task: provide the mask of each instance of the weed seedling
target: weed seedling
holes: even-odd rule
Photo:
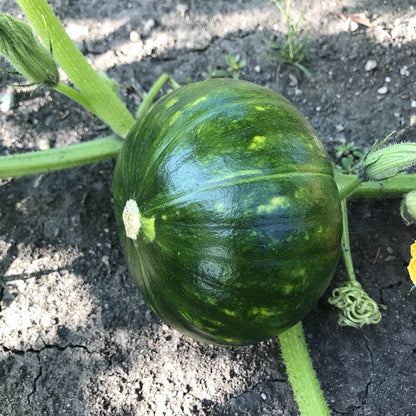
[[[286,38],[284,42],[272,42],[271,46],[272,52],[268,56],[274,61],[280,64],[287,64],[292,65],[299,69],[309,77],[309,72],[303,63],[306,58],[309,51],[310,38],[309,35],[309,30],[304,20],[302,14],[295,23],[292,23],[291,14],[291,0],[286,0],[282,1],[278,0],[270,0],[275,3],[282,15],[285,21],[286,31]]]
[[[353,173],[356,169],[360,161],[363,157],[363,153],[362,153],[354,142],[346,142],[335,146],[336,156],[337,160],[339,160],[342,166],[343,171],[346,173]]]
[[[207,71],[202,72],[202,76],[206,79],[221,78],[228,78],[239,79],[240,74],[239,71],[246,66],[246,61],[240,59],[240,55],[238,54],[234,56],[231,54],[227,54],[226,59],[226,63],[227,67],[226,69],[216,68],[210,65],[207,67]]]

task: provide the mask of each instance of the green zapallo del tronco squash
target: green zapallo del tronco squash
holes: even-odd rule
[[[340,203],[331,163],[322,144],[304,117],[284,98],[271,90],[240,80],[218,79],[200,82],[179,88],[157,101],[131,131],[124,143],[116,165],[113,189],[116,217],[129,271],[152,309],[167,324],[200,340],[218,344],[250,344],[276,336],[302,319],[326,290],[337,263],[340,249],[341,227]]]

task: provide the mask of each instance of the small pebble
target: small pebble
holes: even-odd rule
[[[176,7],[176,9],[182,17],[184,17],[188,11],[189,9],[188,5],[180,3]]]
[[[412,114],[410,118],[410,126],[416,126],[416,114]]]
[[[385,80],[386,83],[390,83],[391,81],[391,77],[386,77]]]
[[[369,72],[370,71],[374,70],[377,66],[377,62],[373,60],[368,60],[366,64],[365,65],[365,71]]]
[[[344,131],[344,127],[340,124],[336,125],[336,131],[339,132],[339,133]]]
[[[48,139],[44,138],[43,138],[39,140],[38,145],[39,150],[49,150],[51,147],[50,141]]]
[[[379,95],[383,95],[387,94],[388,90],[388,87],[386,86],[384,86],[382,87],[377,90],[377,92]]]
[[[265,400],[267,399],[267,395],[265,393],[261,393],[261,397],[264,401]]]
[[[288,77],[289,79],[289,85],[293,87],[294,87],[298,85],[298,79],[291,73],[290,72]]]
[[[411,102],[411,106],[412,108],[416,108],[416,100],[414,100]]]
[[[354,21],[352,21],[349,17],[348,19],[342,22],[342,29],[345,31],[354,31],[358,29],[359,25]]]
[[[130,41],[134,42],[138,42],[140,40],[140,36],[138,32],[133,30],[132,32],[131,30],[129,37],[130,37]]]
[[[260,73],[261,71],[261,67],[258,65],[257,64],[254,68],[255,72]]]
[[[143,26],[144,32],[148,33],[149,32],[156,26],[156,23],[154,19],[150,18],[145,22]]]
[[[400,69],[400,74],[403,76],[409,76],[410,74],[409,69],[408,71],[408,67],[409,66],[405,65]]]
[[[6,112],[10,110],[14,106],[15,102],[15,94],[14,90],[11,90],[0,97],[0,111],[2,112]]]

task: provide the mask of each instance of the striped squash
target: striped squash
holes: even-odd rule
[[[299,111],[284,98],[271,90],[241,80],[215,79],[184,86],[168,94],[155,103],[130,132],[124,143],[116,164],[113,189],[115,214],[128,268],[149,306],[167,324],[197,339],[211,343],[240,345],[254,343],[276,336],[303,318],[327,289],[337,263],[340,249],[341,227],[340,203],[331,163],[323,146],[312,128]]]

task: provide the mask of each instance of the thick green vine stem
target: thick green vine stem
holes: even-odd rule
[[[356,279],[352,261],[349,237],[347,210],[346,201],[344,198],[341,203],[343,223],[342,250],[343,259],[345,264],[347,273],[349,280],[343,284],[338,288],[334,289],[328,302],[340,309],[338,324],[341,326],[349,326],[359,328],[367,324],[375,324],[381,321],[381,314],[377,305],[362,288],[360,283]]]
[[[15,177],[32,174],[36,174],[64,169],[116,158],[122,144],[122,140],[113,135],[110,136],[82,143],[54,149],[4,156],[0,156],[0,178]],[[165,82],[169,82],[173,89],[181,87],[178,83],[168,75],[163,73],[151,88],[145,98],[140,105],[136,115],[139,118],[144,115],[159,91]],[[59,91],[70,96],[72,89],[59,82]],[[77,93],[82,100],[84,98],[78,93]]]
[[[165,82],[169,82],[172,88],[176,89],[181,86],[172,78],[166,74],[162,74],[149,90],[138,109],[135,115],[136,120],[140,119],[145,113],[155,98],[157,94],[165,83]]]
[[[91,66],[68,35],[46,0],[16,0],[45,45],[51,43],[53,51],[53,56],[77,88],[84,101],[82,104],[113,129],[120,137],[125,137],[134,123],[134,118],[124,105],[116,93],[111,87]],[[75,99],[80,97],[74,92]],[[70,95],[67,88],[65,94]]]
[[[122,145],[122,140],[115,135],[111,135],[103,138],[72,145],[66,147],[34,152],[30,152],[0,157],[0,178],[15,177],[32,174],[36,174],[64,169],[110,159],[116,157]]]
[[[302,323],[300,322],[278,336],[282,355],[287,370],[288,378],[293,390],[295,398],[302,416],[330,416],[329,409],[325,400],[315,372],[312,363],[304,336]]]

